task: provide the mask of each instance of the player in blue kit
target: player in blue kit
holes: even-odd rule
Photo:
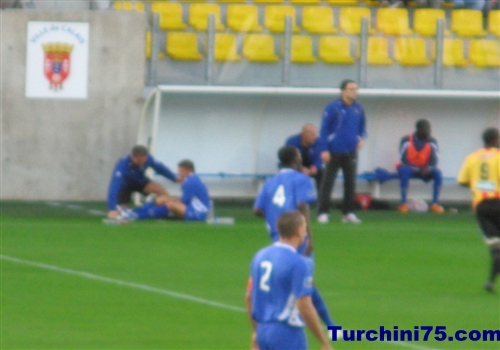
[[[301,172],[315,179],[316,184],[316,188],[319,192],[319,187],[321,183],[322,169],[322,162],[320,158],[318,132],[316,127],[311,124],[305,124],[302,129],[302,133],[290,136],[286,141],[285,145],[289,146],[293,146],[297,148],[301,154],[302,160]]]
[[[267,180],[255,201],[253,210],[256,215],[265,217],[268,230],[272,240],[277,242],[278,238],[278,229],[277,225],[278,217],[285,212],[293,210],[297,210],[302,213],[306,221],[306,229],[308,234],[302,245],[298,248],[298,252],[310,258],[313,250],[312,235],[309,219],[309,205],[316,201],[316,192],[311,178],[299,171],[301,167],[301,156],[297,148],[290,146],[283,146],[278,152],[281,168],[278,174]],[[329,314],[328,309],[323,299],[319,293],[316,287],[313,287],[312,299],[318,313],[323,321],[327,326],[331,326],[335,325]]]
[[[108,217],[113,220],[119,215],[118,206],[125,207],[130,203],[132,192],[151,193],[159,195],[167,195],[166,190],[159,184],[150,180],[146,177],[145,172],[148,167],[152,168],[155,172],[175,182],[177,176],[168,168],[148,154],[148,150],[145,146],[135,145],[130,154],[119,159],[114,168],[108,191]]]
[[[258,252],[253,259],[251,265],[251,278],[253,282],[245,298],[248,312],[253,324],[256,328],[256,341],[260,350],[307,349],[307,339],[303,328],[306,324],[321,344],[321,349],[331,349],[330,343],[322,330],[318,315],[313,305],[311,296],[313,292],[312,275],[312,264],[304,257],[297,253],[297,249],[303,242],[307,234],[305,217],[298,211],[291,211],[282,214],[278,219],[277,225],[279,233],[278,241]]]
[[[273,241],[278,241],[278,233],[276,224],[279,216],[286,211],[295,210],[300,210],[306,219],[308,231],[310,233],[309,216],[309,205],[315,202],[317,197],[315,189],[311,178],[299,171],[302,164],[301,156],[297,148],[292,146],[283,146],[278,152],[278,156],[280,163],[280,172],[266,181],[255,202],[253,210],[256,215],[265,217],[268,230]],[[311,245],[311,235],[309,235],[304,245]]]
[[[179,178],[182,182],[181,190],[183,191],[180,200],[167,195],[159,196],[155,202],[151,202],[133,210],[127,209],[120,209],[119,220],[124,221],[164,218],[170,217],[181,219],[188,221],[205,221],[211,205],[208,189],[195,172],[195,168],[193,162],[189,160],[183,160],[178,163],[178,168]]]

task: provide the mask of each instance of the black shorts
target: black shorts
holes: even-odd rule
[[[131,200],[131,196],[133,192],[139,192],[143,194],[144,194],[144,188],[152,181],[148,180],[147,180],[141,184],[123,184],[119,192],[118,197],[118,202],[117,200],[118,205],[125,205],[129,204]]]
[[[476,215],[481,229],[483,234],[487,240],[495,239],[496,238],[500,239],[500,199],[487,199],[480,202],[476,209]]]

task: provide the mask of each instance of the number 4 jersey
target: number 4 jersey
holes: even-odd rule
[[[258,323],[269,323],[282,322],[294,327],[304,327],[304,323],[300,316],[295,301],[300,298],[312,294],[312,264],[305,258],[296,252],[295,248],[285,243],[275,242],[275,243],[259,251],[251,262],[251,274],[252,318]]]
[[[310,204],[314,203],[317,197],[315,188],[312,179],[308,176],[294,169],[284,168],[277,174],[265,182],[253,206],[264,211],[269,233],[274,242],[278,240],[278,235],[276,226],[278,218],[282,213],[298,209],[298,203],[303,202]]]

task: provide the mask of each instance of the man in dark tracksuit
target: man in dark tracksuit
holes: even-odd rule
[[[317,128],[311,124],[304,125],[300,134],[290,136],[286,141],[285,146],[293,146],[298,149],[302,157],[302,166],[300,170],[303,173],[315,179],[316,185],[318,193],[321,184],[322,166],[322,162],[320,158],[319,149],[319,141]]]
[[[363,140],[366,136],[366,120],[363,106],[356,101],[357,95],[357,84],[351,80],[344,80],[341,85],[341,97],[328,105],[324,110],[320,134],[320,144],[321,158],[326,165],[321,184],[319,197],[318,222],[326,224],[329,220],[330,197],[338,170],[342,168],[344,179],[344,194],[342,210],[343,216],[341,221],[349,223],[361,223],[354,213],[355,205],[355,196],[357,152],[363,145]]]
[[[109,186],[108,191],[108,218],[115,219],[119,214],[118,206],[127,206],[131,199],[132,192],[140,192],[145,194],[153,193],[159,195],[167,195],[165,188],[158,183],[150,180],[146,177],[145,172],[148,167],[152,168],[155,172],[174,182],[177,182],[177,176],[170,169],[150,155],[147,148],[141,145],[135,145],[130,154],[119,159],[115,166]]]

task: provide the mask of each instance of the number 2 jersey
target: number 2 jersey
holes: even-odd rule
[[[258,324],[282,322],[294,327],[301,327],[305,326],[295,302],[299,298],[312,294],[313,290],[312,281],[312,265],[290,245],[280,242],[276,242],[270,246],[264,248],[257,253],[251,263],[251,275],[252,317]]]
[[[496,148],[483,148],[474,152],[467,157],[464,162],[458,176],[458,183],[469,186],[473,195],[473,206],[476,207],[482,200],[497,198],[495,199],[500,199],[500,150]]]
[[[278,218],[282,213],[298,209],[298,203],[303,202],[310,204],[314,203],[317,198],[315,187],[310,177],[296,170],[289,168],[285,168],[280,170],[278,174],[266,180],[259,194],[254,203],[254,207],[264,211],[268,230],[273,241],[278,241],[277,222]]]

